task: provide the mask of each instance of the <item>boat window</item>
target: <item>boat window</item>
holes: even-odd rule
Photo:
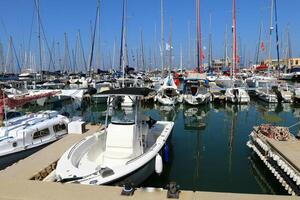
[[[117,109],[113,110],[111,118],[111,122],[114,124],[134,124],[135,120],[134,109],[132,108],[128,108],[124,109]]]
[[[48,135],[50,134],[50,132],[48,128],[41,130],[34,133],[33,135],[33,139],[37,139]]]
[[[66,125],[64,124],[57,124],[53,126],[53,130],[56,132],[63,131],[61,130],[66,130]]]

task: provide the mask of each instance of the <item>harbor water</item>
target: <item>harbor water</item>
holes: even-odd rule
[[[263,194],[287,194],[283,188],[251,150],[246,145],[250,133],[255,125],[259,125],[263,123],[270,123],[276,125],[290,126],[298,122],[300,117],[300,109],[289,104],[276,105],[267,105],[255,99],[247,105],[219,104],[210,104],[197,107],[190,107],[182,104],[175,107],[168,107],[151,104],[144,105],[143,109],[145,113],[150,115],[154,120],[165,120],[174,121],[175,125],[168,144],[168,161],[164,163],[164,169],[161,175],[154,174],[145,182],[140,186],[164,188],[169,182],[174,181],[179,185],[181,189],[197,191],[208,191]],[[87,122],[96,123],[104,123],[106,109],[105,105],[100,105],[84,103],[80,109],[71,101],[56,105],[49,105],[42,108],[59,110],[63,113],[69,113],[71,117],[76,116],[82,116]],[[23,107],[22,112],[30,112],[42,110],[40,106],[32,106]],[[292,133],[297,134],[299,130],[299,126],[293,126],[290,130]]]

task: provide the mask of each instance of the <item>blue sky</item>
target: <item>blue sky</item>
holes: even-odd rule
[[[47,37],[50,43],[54,40],[63,43],[64,32],[68,32],[70,49],[74,48],[77,29],[81,30],[83,40],[86,51],[89,49],[90,33],[90,22],[94,20],[97,0],[40,0],[41,6],[41,13]],[[158,44],[154,44],[155,25],[157,28],[157,40],[160,41],[160,0],[128,0],[128,47],[129,51],[136,49],[140,41],[140,32],[143,28],[146,55],[149,56],[149,48],[156,46],[158,51]],[[246,57],[253,58],[258,35],[259,24],[262,22],[264,27],[263,34],[263,38],[266,43],[268,33],[270,9],[269,10],[271,0],[237,0],[237,32],[241,42],[242,48],[246,50]],[[6,49],[8,35],[12,35],[17,49],[22,44],[28,45],[29,41],[30,29],[34,7],[33,0],[1,0],[0,7],[0,39],[4,44]],[[183,47],[184,61],[187,62],[188,42],[188,23],[190,20],[193,40],[195,33],[195,0],[165,0],[165,35],[167,41],[169,33],[169,20],[172,15],[173,21],[173,37],[175,56],[175,62],[179,63],[179,49],[181,43]],[[201,0],[201,11],[203,38],[203,47],[208,45],[209,16],[211,12],[212,18],[213,49],[214,57],[222,57],[224,53],[224,35],[226,23],[229,28],[229,38],[231,38],[230,29],[232,23],[231,16],[232,0]],[[107,54],[112,51],[114,40],[117,37],[117,48],[119,48],[120,40],[122,6],[122,0],[101,0],[101,50],[103,54]],[[284,41],[285,29],[289,23],[292,43],[293,56],[300,56],[300,41],[299,37],[300,31],[300,0],[277,0],[280,36]],[[32,35],[31,50],[35,50],[36,44],[36,27]],[[275,36],[272,43],[275,44]]]

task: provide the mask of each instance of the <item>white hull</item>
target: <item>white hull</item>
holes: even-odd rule
[[[183,95],[184,102],[190,105],[198,105],[205,104],[210,102],[210,95],[208,94],[203,94],[205,95],[199,94],[197,96],[189,95]]]
[[[281,75],[280,79],[283,80],[292,80],[294,76],[294,73],[285,73],[281,74]]]
[[[257,90],[256,92],[259,99],[260,99],[268,103],[277,103],[278,101],[277,96],[273,93],[272,93],[265,91],[261,90]]]
[[[56,173],[57,177],[62,181],[66,181],[71,180],[75,177],[74,181],[81,184],[89,184],[98,185],[110,183],[117,181],[126,176],[133,173],[153,160],[158,154],[164,145],[172,130],[174,123],[172,122],[166,122],[158,121],[150,131],[148,137],[149,137],[153,134],[157,134],[157,138],[153,145],[146,150],[141,155],[127,158],[126,153],[129,149],[124,149],[117,154],[115,153],[108,156],[108,154],[112,153],[105,145],[107,138],[105,131],[99,132],[86,138],[79,143],[74,145],[66,152],[64,154],[58,162]],[[149,169],[154,171],[154,168]]]
[[[176,105],[178,103],[177,98],[178,97],[164,97],[160,95],[157,95],[155,98],[156,101],[163,105],[169,106]]]
[[[226,99],[228,101],[232,103],[249,103],[250,101],[250,97],[246,91],[247,90],[245,90],[241,88],[228,88],[225,93]]]
[[[67,134],[67,124],[69,123],[69,119],[61,115],[58,115],[56,111],[46,111],[35,114],[30,114],[20,117],[14,118],[5,122],[6,126],[0,129],[0,156],[4,156],[37,147],[54,141],[60,138],[65,134]]]

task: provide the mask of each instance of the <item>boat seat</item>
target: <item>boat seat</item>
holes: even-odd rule
[[[107,159],[128,159],[133,155],[134,137],[134,129],[135,125],[118,125],[110,124],[107,129],[106,149],[104,153],[104,161],[107,157]]]

